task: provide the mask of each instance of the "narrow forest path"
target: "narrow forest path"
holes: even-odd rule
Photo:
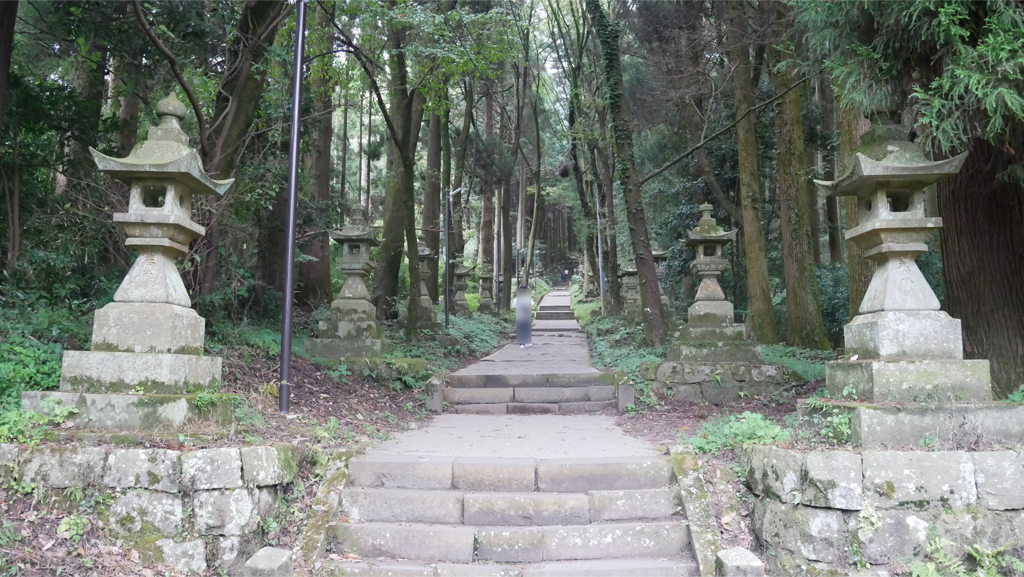
[[[564,414],[612,409],[616,403],[613,382],[590,365],[585,334],[572,316],[567,290],[554,290],[541,303],[531,348],[511,344],[473,365],[450,375],[445,397],[456,412],[437,416],[422,429],[408,431],[349,461],[349,484],[341,493],[341,518],[335,536],[334,549],[359,558],[334,561],[330,569],[342,575],[493,576],[517,577],[690,576],[699,573],[692,548],[690,525],[681,513],[685,504],[669,457],[651,443],[625,435],[611,414]]]

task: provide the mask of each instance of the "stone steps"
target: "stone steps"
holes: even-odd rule
[[[567,311],[551,311],[539,310],[535,316],[535,320],[575,320],[575,315],[571,310]]]
[[[528,374],[524,375],[508,374],[467,374],[453,373],[448,375],[448,387],[453,388],[530,388],[553,387],[561,388],[580,387],[597,387],[613,385],[613,375],[603,373],[593,370],[593,372],[550,374]]]
[[[569,311],[571,313],[572,309],[570,305],[542,305],[538,308],[540,312],[546,312],[550,311],[555,312],[555,311],[560,312]]]
[[[512,459],[393,455],[367,455],[349,460],[349,486],[340,492],[341,521],[334,526],[335,550],[378,561],[339,561],[328,569],[335,575],[528,576],[696,575],[688,524],[680,515],[679,492],[670,463],[662,456],[579,459]]]
[[[323,568],[326,574],[336,576],[387,577],[693,577],[699,574],[697,566],[690,558],[681,557],[673,559],[605,559],[597,561],[576,561],[548,562],[526,565],[491,563],[465,564],[441,563],[429,563],[418,561],[366,561],[362,560],[328,561]]]

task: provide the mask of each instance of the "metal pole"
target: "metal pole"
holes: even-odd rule
[[[305,0],[298,0],[296,22],[295,50],[292,95],[292,109],[289,158],[288,208],[287,213],[285,271],[282,328],[280,372],[279,409],[283,414],[288,414],[290,409],[290,364],[292,348],[292,331],[293,277],[295,242],[298,169],[299,159],[301,104],[301,85],[304,50],[305,10]]]
[[[599,195],[595,189],[595,200],[597,220],[598,229],[597,234],[598,246],[599,284],[602,307],[602,315],[607,314],[604,309],[605,303],[605,285],[603,267],[603,259],[600,212],[601,211]]]
[[[449,187],[446,194],[445,209],[445,298],[444,302],[445,320],[445,329],[449,327],[451,293],[450,285],[451,279],[450,237],[451,204],[451,191]]]

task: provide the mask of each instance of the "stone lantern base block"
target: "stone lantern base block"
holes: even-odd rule
[[[78,412],[70,415],[67,421],[79,428],[102,429],[179,432],[181,428],[191,424],[210,423],[227,427],[233,422],[235,405],[232,401],[237,396],[216,394],[199,404],[195,403],[197,395],[159,395],[103,394],[43,391],[27,391],[22,394],[21,403],[23,409],[47,414],[48,406],[52,403],[59,402],[59,406],[77,408]]]
[[[217,386],[221,379],[222,361],[220,357],[175,354],[92,351],[64,351],[60,389],[69,392],[106,393],[138,391],[146,393],[173,394],[183,394],[191,387],[208,388]]]
[[[726,341],[722,342],[683,342],[668,347],[667,354],[667,360],[671,362],[688,362],[705,363],[728,362],[752,362],[761,363],[758,345],[754,342],[742,341]]]
[[[95,312],[92,345],[93,351],[112,351],[142,353],[170,353],[184,355],[197,355],[202,353],[204,346],[205,320],[190,308],[164,303],[141,303],[111,302]]]
[[[304,343],[307,354],[311,357],[330,359],[372,358],[381,356],[382,350],[382,340],[378,338],[374,339],[341,338],[308,338]]]
[[[969,447],[978,444],[992,445],[997,444],[1018,445],[1024,442],[1024,403],[1001,402],[994,402],[962,404],[956,403],[919,403],[902,406],[887,406],[864,403],[840,402],[832,403],[837,409],[849,411],[851,418],[851,429],[850,440],[854,445],[866,448],[898,448],[908,446],[920,449],[922,440],[930,437],[944,441],[953,441],[956,446]],[[798,408],[800,415],[806,416],[815,411],[806,405],[806,401],[799,401]]]
[[[493,314],[494,310],[493,303],[493,299],[485,299],[481,298],[478,303],[477,312],[484,314]]]
[[[331,315],[334,320],[339,321],[366,322],[375,322],[376,316],[376,308],[372,302],[362,298],[340,298],[333,301],[331,305]]]
[[[846,352],[862,359],[896,360],[909,359],[963,359],[963,347],[960,320],[951,317],[943,311],[882,311],[857,316],[844,328]]]
[[[981,360],[859,361],[837,361],[828,363],[826,369],[826,388],[832,398],[853,398],[877,402],[926,403],[949,402],[986,402],[992,400],[989,361]]]
[[[680,331],[680,340],[688,342],[708,342],[741,341],[745,341],[745,326],[740,324],[707,325],[690,323],[682,327]]]
[[[695,302],[689,307],[687,319],[689,323],[696,324],[708,324],[731,325],[734,321],[734,307],[731,302],[723,300],[716,300],[714,301],[699,301]]]

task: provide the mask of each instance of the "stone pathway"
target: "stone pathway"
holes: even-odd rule
[[[350,461],[348,483],[340,495],[341,518],[333,535],[335,551],[359,557],[328,562],[329,572],[340,575],[507,577],[690,576],[698,574],[690,531],[698,532],[679,513],[686,504],[672,465],[663,453],[650,444],[625,435],[610,415],[563,414],[612,407],[616,388],[607,376],[590,366],[586,338],[575,319],[563,317],[569,303],[567,290],[554,290],[542,302],[531,348],[509,345],[472,366],[451,375],[444,395],[457,412],[489,413],[437,415],[425,428],[408,431]]]

